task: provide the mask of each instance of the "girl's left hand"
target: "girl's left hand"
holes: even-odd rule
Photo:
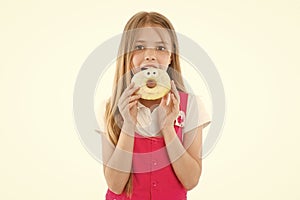
[[[174,122],[176,119],[179,113],[179,109],[180,99],[179,93],[177,89],[173,80],[171,82],[171,91],[163,97],[160,103],[161,112],[159,118],[160,116],[161,128],[170,127],[170,126],[173,127],[174,126]],[[170,94],[170,100],[168,103],[168,97]]]

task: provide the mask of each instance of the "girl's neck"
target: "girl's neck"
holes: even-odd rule
[[[147,107],[150,108],[151,113],[154,109],[156,107],[160,104],[161,100],[161,97],[160,99],[152,100],[141,99],[139,100],[141,104],[142,104]]]

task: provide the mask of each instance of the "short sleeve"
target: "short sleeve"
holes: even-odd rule
[[[183,128],[183,133],[185,133],[190,131],[193,129],[202,125],[204,129],[207,125],[209,125],[211,121],[211,116],[208,110],[207,106],[204,102],[204,100],[202,97],[189,94],[188,97],[188,99],[186,111],[186,115],[185,124]]]

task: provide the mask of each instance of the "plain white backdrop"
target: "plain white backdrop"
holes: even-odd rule
[[[300,159],[299,154],[299,129],[300,97],[297,87],[300,83],[299,74],[300,3],[296,0],[280,1],[263,0],[259,1],[238,0],[220,1],[157,1],[136,0],[128,1],[73,1],[1,0],[0,5],[0,58],[0,155],[1,159],[0,172],[0,199],[12,200],[23,199],[73,199],[103,199],[107,188],[100,163],[93,159],[84,148],[77,134],[73,118],[72,102],[75,81],[81,66],[89,54],[101,43],[114,35],[121,33],[127,20],[138,11],[157,11],[168,17],[174,25],[176,30],[197,42],[207,53],[216,65],[224,84],[227,103],[227,114],[222,136],[213,152],[203,161],[203,172],[198,186],[189,193],[189,200],[208,199],[225,199],[238,200],[267,199],[280,200],[284,199],[299,200]]]

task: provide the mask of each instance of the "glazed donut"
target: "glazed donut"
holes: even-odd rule
[[[135,85],[140,87],[140,89],[135,93],[138,94],[142,94],[141,98],[144,99],[149,100],[153,100],[158,99],[166,95],[170,90],[171,89],[170,78],[167,72],[161,69],[155,68],[149,67],[151,68],[146,68],[146,69],[139,72],[134,75],[131,81],[135,83]]]

